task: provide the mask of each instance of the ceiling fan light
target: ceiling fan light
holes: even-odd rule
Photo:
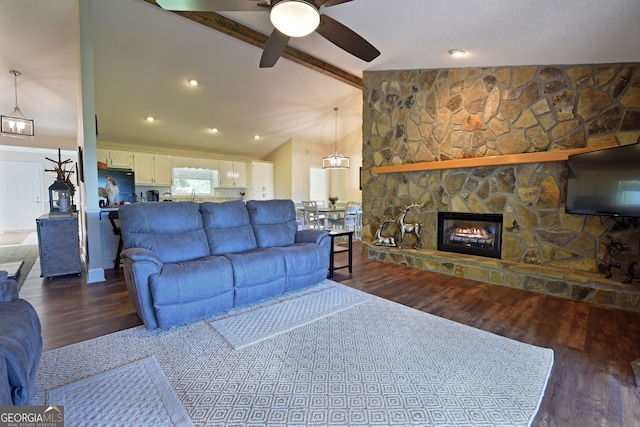
[[[302,37],[307,35],[314,31],[318,26],[320,21],[319,12],[317,8],[309,2],[297,0],[281,0],[272,7],[270,17],[272,23],[279,32],[291,37]]]

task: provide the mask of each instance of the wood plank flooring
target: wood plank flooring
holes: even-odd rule
[[[353,275],[342,269],[335,273],[334,280],[369,293],[436,315],[517,340],[553,349],[555,360],[551,377],[534,426],[640,426],[640,390],[636,388],[630,362],[640,357],[640,314],[611,309],[539,294],[369,260],[360,254],[360,245],[355,243]],[[86,285],[83,278],[66,277],[49,280],[38,278],[37,264],[33,273],[27,279],[19,295],[32,303],[38,312],[42,323],[45,350],[77,342],[142,324],[129,301],[122,273],[107,272],[107,282]]]

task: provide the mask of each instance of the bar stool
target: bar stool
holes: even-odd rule
[[[113,232],[114,235],[119,236],[118,249],[117,247],[116,256],[114,262],[114,271],[119,274],[119,270],[121,258],[121,252],[123,247],[123,243],[121,230],[115,220],[119,220],[119,216],[117,211],[110,211],[108,217],[110,222],[112,226]]]

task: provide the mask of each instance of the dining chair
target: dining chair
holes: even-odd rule
[[[314,227],[314,221],[315,223],[315,228],[322,228],[321,222],[321,216],[318,210],[319,206],[317,201],[307,200],[309,201],[302,201],[303,206],[304,208],[305,224],[310,227]]]
[[[353,230],[358,234],[360,227],[359,228],[360,220],[360,215],[361,203],[354,201],[348,201],[345,210],[343,217],[336,220],[335,225],[340,227],[346,230]]]

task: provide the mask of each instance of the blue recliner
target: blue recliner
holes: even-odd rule
[[[125,278],[132,303],[148,329],[164,329],[198,320],[227,310],[316,284],[326,278],[330,248],[330,239],[327,232],[319,230],[297,230],[295,207],[291,200],[271,200],[267,201],[232,201],[219,203],[165,202],[123,205],[119,210],[124,247],[123,251]]]
[[[16,280],[8,279],[7,271],[0,271],[0,406],[23,406],[29,404],[43,348],[41,333],[41,325],[37,314],[32,305],[25,300],[18,298],[18,289]]]

